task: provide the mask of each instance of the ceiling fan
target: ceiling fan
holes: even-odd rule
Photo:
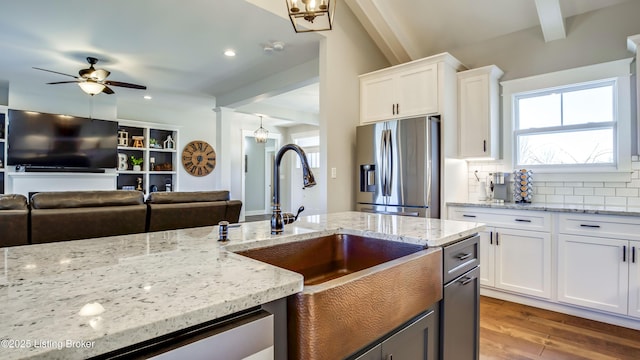
[[[46,84],[54,84],[77,83],[85,93],[93,96],[101,92],[108,94],[114,94],[114,91],[108,86],[116,86],[134,89],[146,90],[146,86],[122,82],[106,80],[110,73],[109,71],[102,69],[95,69],[94,66],[98,61],[98,59],[93,57],[86,57],[87,61],[90,65],[90,67],[79,71],[79,76],[76,76],[55,71],[36,67],[32,67],[35,69],[54,73],[75,78],[77,80],[71,81],[67,81],[51,82]]]

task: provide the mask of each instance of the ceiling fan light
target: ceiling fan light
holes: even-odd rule
[[[105,85],[98,83],[94,81],[89,80],[84,82],[79,82],[78,84],[83,91],[88,94],[92,96],[97,94],[101,92],[105,89]]]

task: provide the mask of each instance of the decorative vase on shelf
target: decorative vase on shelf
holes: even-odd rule
[[[166,149],[174,149],[175,145],[175,141],[172,139],[171,135],[168,135],[166,139],[163,143],[163,147]]]
[[[133,165],[133,171],[141,171],[141,165]]]

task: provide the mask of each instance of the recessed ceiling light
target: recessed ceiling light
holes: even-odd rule
[[[152,96],[148,95],[144,95],[144,99],[149,100],[153,99],[152,98]]]
[[[229,57],[233,57],[237,55],[236,54],[235,51],[231,49],[227,49],[226,51],[225,49],[224,55]]]

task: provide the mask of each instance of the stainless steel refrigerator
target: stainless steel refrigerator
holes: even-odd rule
[[[381,122],[357,127],[357,164],[358,168],[356,206],[358,211],[436,218],[440,218],[440,118],[435,116]]]

